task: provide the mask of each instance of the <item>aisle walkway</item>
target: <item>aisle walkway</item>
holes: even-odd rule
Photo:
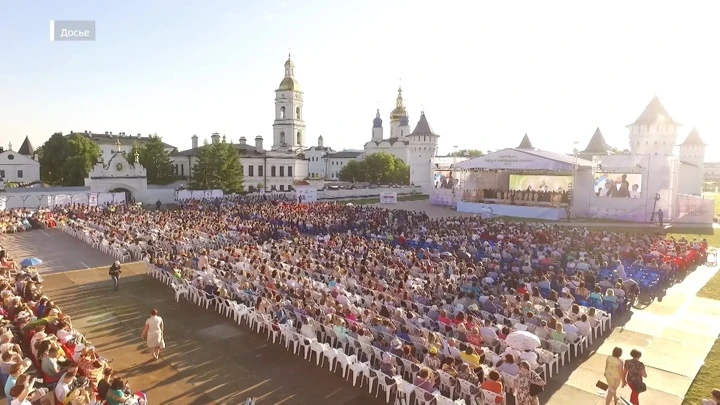
[[[176,303],[172,289],[145,275],[146,267],[144,263],[125,265],[119,293],[112,290],[106,267],[46,275],[44,290],[63,310],[72,316],[74,326],[89,335],[89,339],[106,358],[114,359],[112,366],[122,376],[128,378],[132,387],[146,392],[153,405],[185,405],[238,404],[250,396],[259,398],[258,404],[299,405],[333,404],[342,405],[379,405],[384,403],[367,394],[367,387],[355,388],[338,374],[332,375],[326,366],[321,368],[286,351],[283,346],[268,344],[264,334],[259,335],[248,330],[247,326],[238,326],[213,311],[199,308],[187,302]],[[163,351],[159,361],[148,362],[150,355],[139,335],[151,308],[157,308],[165,321],[167,350]]]
[[[696,297],[697,293],[716,272],[716,268],[700,267],[683,282],[669,289],[666,296],[642,310],[634,310],[629,321],[622,327],[616,328],[593,355],[560,375],[565,384],[554,392],[549,392],[547,405],[579,405],[603,403],[595,385],[603,376],[606,357],[611,354],[614,347],[621,347],[624,352],[623,358],[629,358],[630,349],[639,349],[643,354],[641,361],[646,364],[648,375],[647,383],[648,391],[641,396],[644,404],[681,405],[684,396],[720,333],[720,301]],[[630,389],[626,387],[619,392],[629,399]]]

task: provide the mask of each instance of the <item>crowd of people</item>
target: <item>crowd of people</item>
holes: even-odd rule
[[[71,317],[66,314],[42,291],[43,281],[34,268],[21,266],[3,247],[0,251],[0,351],[2,359],[0,363],[0,386],[10,405],[33,405],[54,403],[72,405],[115,405],[124,404],[134,398],[123,379],[115,375],[109,361],[100,356],[96,349],[73,327]],[[43,213],[46,219],[53,216],[48,213]]]
[[[9,210],[0,210],[0,234],[14,233],[27,231],[33,229],[37,229],[55,227],[56,225],[53,214],[48,210],[14,209]]]
[[[522,190],[509,190],[484,189],[480,190],[465,190],[463,194],[463,201],[469,202],[488,203],[534,206],[567,206],[569,203],[569,198],[570,194],[565,191],[537,190],[530,189]]]
[[[299,204],[285,197],[265,196],[183,202],[178,210],[146,211],[134,206],[99,207],[69,206],[60,211],[64,230],[100,248],[111,249],[120,258],[148,260],[155,275],[173,285],[177,293],[207,307],[231,312],[274,339],[278,333],[287,345],[303,346],[306,356],[313,352],[344,364],[362,374],[361,383],[375,381],[389,396],[411,392],[419,398],[484,398],[501,404],[506,395],[514,395],[516,405],[538,404],[537,394],[560,366],[578,356],[597,336],[608,331],[614,314],[627,309],[629,297],[661,287],[704,260],[706,243],[650,234],[634,235],[553,225],[491,221],[475,218],[433,219],[421,212],[327,203]]]

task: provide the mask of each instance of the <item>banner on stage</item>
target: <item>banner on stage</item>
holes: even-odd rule
[[[433,192],[430,197],[430,201],[431,205],[440,206],[445,206],[449,207],[453,206],[453,197],[451,193],[446,194],[442,193]]]
[[[705,224],[710,225],[713,223],[714,207],[714,200],[691,195],[679,194],[678,193],[677,198],[675,222],[691,224]]]
[[[398,202],[397,197],[397,193],[395,192],[381,192],[380,195],[380,203],[383,204],[395,204]]]
[[[179,190],[177,193],[176,201],[191,200],[201,200],[206,199],[221,198],[225,196],[223,190]]]

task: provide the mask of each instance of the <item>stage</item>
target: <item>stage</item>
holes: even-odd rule
[[[558,208],[549,206],[545,207],[497,204],[492,204],[476,203],[457,201],[457,212],[472,213],[483,215],[501,216],[538,219],[557,221],[567,218],[566,209],[562,207]]]

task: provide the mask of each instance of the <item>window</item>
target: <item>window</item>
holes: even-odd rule
[[[248,168],[248,175],[249,177],[253,177],[254,175],[254,167],[253,165],[249,165]],[[263,166],[259,166],[259,170],[261,167]],[[260,170],[257,171],[260,172]]]
[[[14,160],[14,155],[12,154],[8,154],[7,156],[8,160]]]
[[[18,170],[17,173],[17,177],[19,178],[23,178],[23,170]]]
[[[286,141],[285,140],[285,135],[284,131],[281,131],[280,134],[280,143],[281,145],[285,145]]]
[[[184,164],[181,164],[180,167],[181,171],[180,169],[180,175],[183,176],[184,176]]]
[[[284,106],[280,108],[279,119],[284,119],[285,115],[285,108]]]
[[[296,119],[299,120],[301,119],[300,108],[301,107],[296,107]]]
[[[288,177],[293,177],[293,166],[288,166],[287,169],[287,173]]]
[[[0,170],[0,178],[5,178],[5,172],[4,170]]]
[[[244,166],[242,165],[241,164],[240,169],[241,175],[244,175]]]
[[[276,177],[276,166],[271,166],[271,177]]]
[[[262,177],[264,176],[263,172],[264,174],[264,166],[259,165],[258,168],[258,176]]]
[[[302,136],[300,131],[298,131],[297,134],[297,144],[300,145],[302,144]]]
[[[280,191],[284,191],[285,187],[284,185],[280,185]]]
[[[279,169],[279,175],[280,177],[284,177],[285,173],[285,168],[284,166],[280,166]]]

